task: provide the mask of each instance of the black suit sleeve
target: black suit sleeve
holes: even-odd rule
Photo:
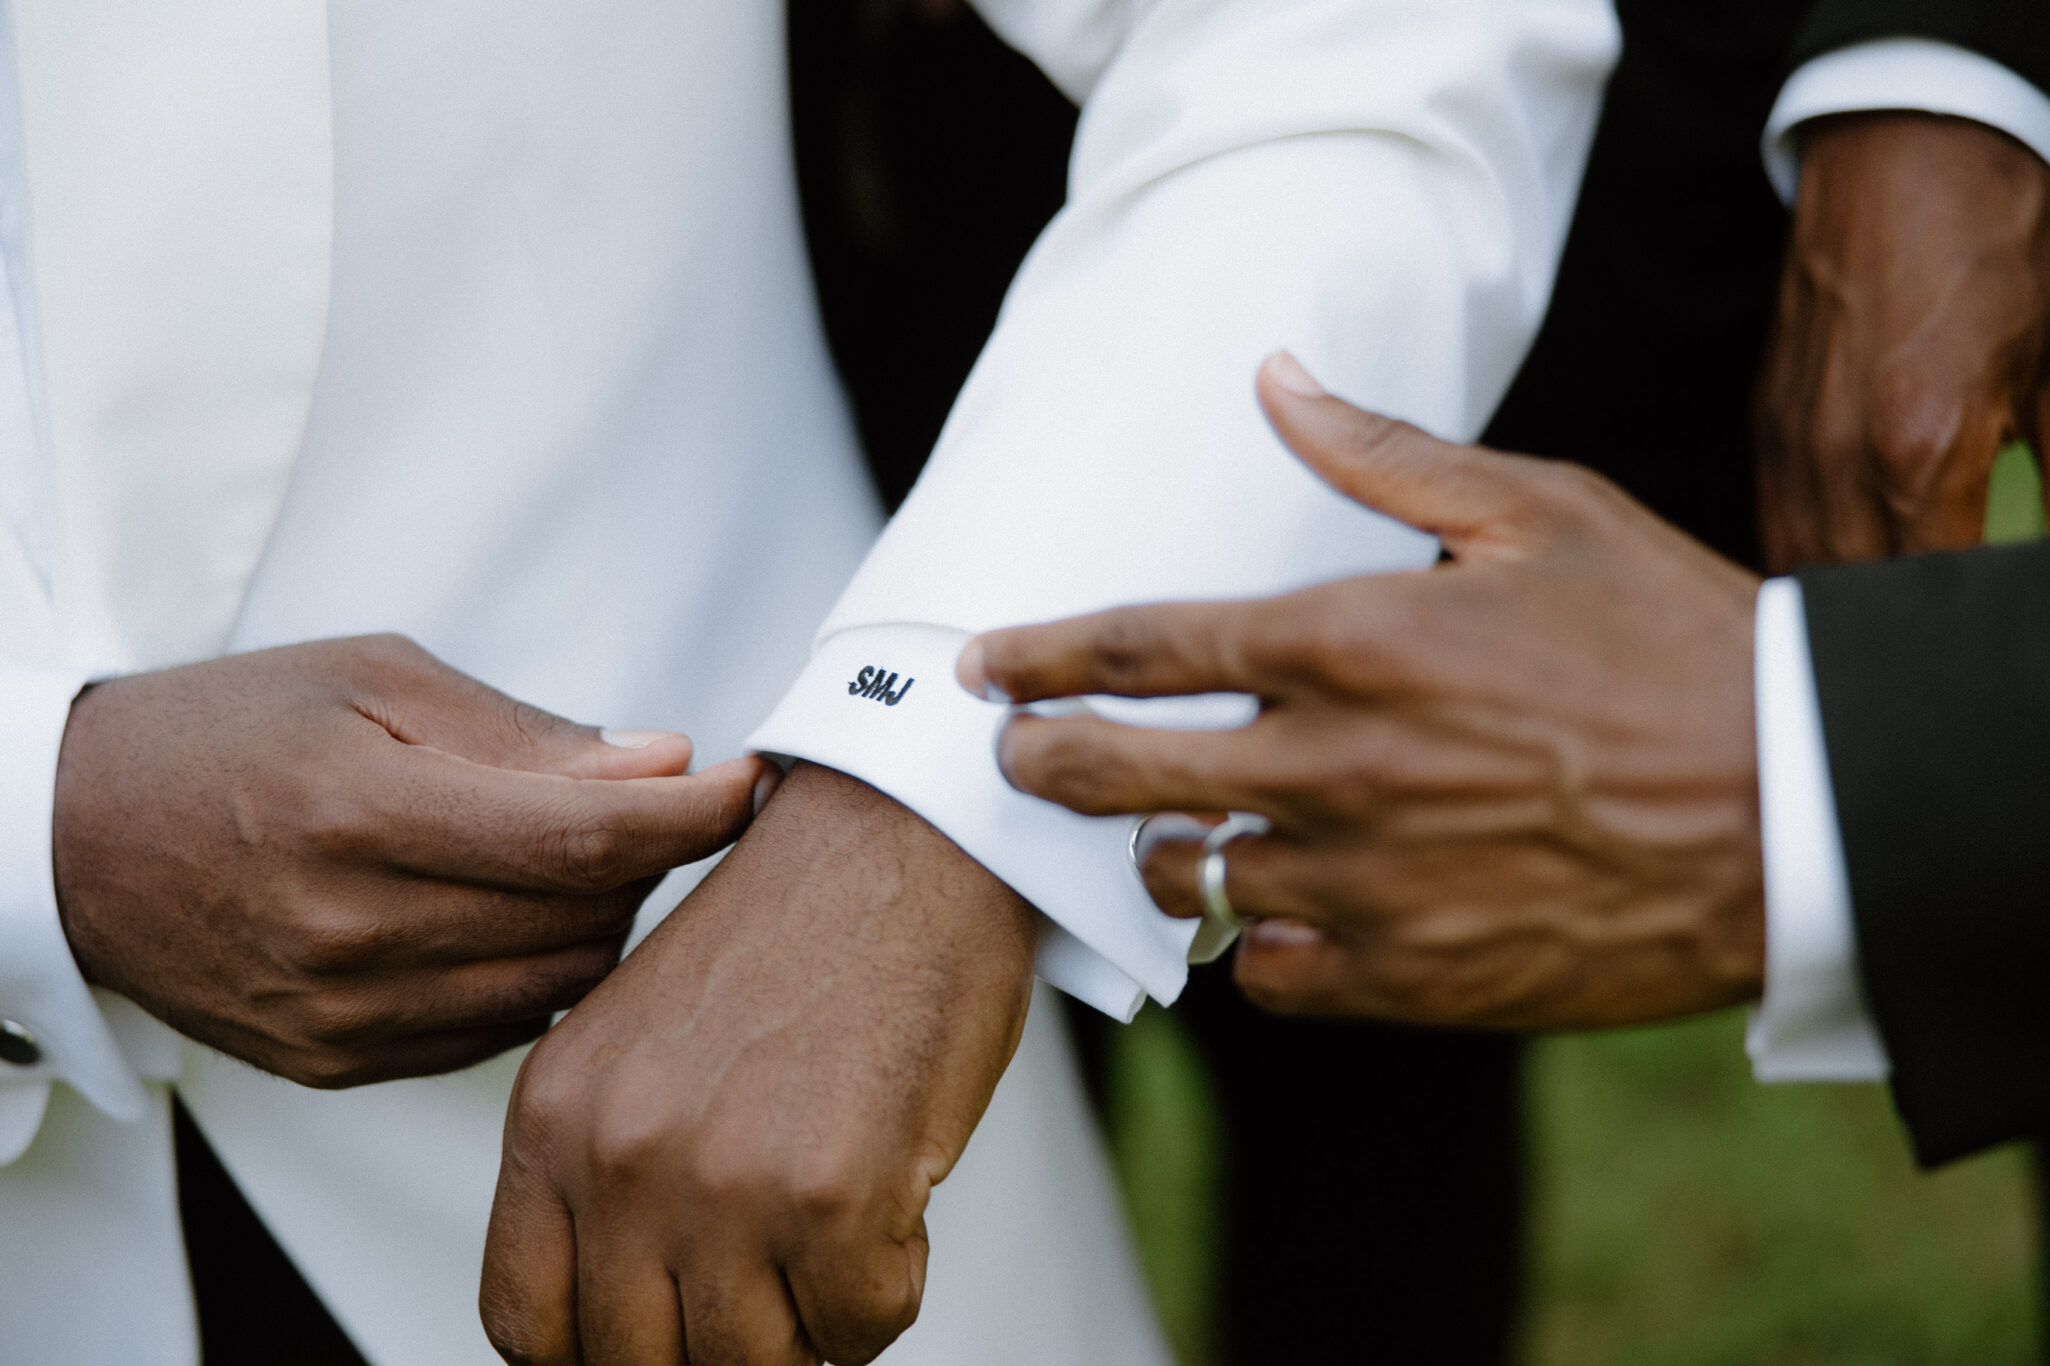
[[[1801,577],[1830,768],[1848,865],[1861,970],[1868,1000],[1892,1061],[1894,1099],[1924,1164],[1935,1165],[2007,1140],[2050,1132],[2050,543],[1809,571]]]
[[[2050,5],[2041,0],[1820,0],[1801,28],[1794,44],[1794,65],[1857,42],[1894,37],[1917,37],[1950,43],[1976,52],[2006,66],[2046,92],[2050,92]]]

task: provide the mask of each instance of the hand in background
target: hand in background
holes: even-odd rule
[[[1978,544],[1983,527],[1988,479],[1997,452],[2016,436],[2042,449],[2050,418],[2050,167],[2018,142],[1975,122],[1907,113],[1882,113],[1823,120],[1803,133],[1800,187],[1759,406],[1760,495],[1767,560],[1775,570]]]
[[[915,1319],[925,1285],[927,1197],[959,1158],[1019,1040],[1029,1000],[1036,936],[1032,909],[932,827],[873,789],[831,770],[800,764],[728,859],[527,1059],[514,1095],[485,1262],[480,1308],[492,1342],[511,1362],[590,1366],[683,1362],[765,1366],[862,1366]]]
[[[963,652],[959,674],[970,692],[998,688],[1018,703],[1075,695],[1256,694],[1262,712],[1243,730],[1207,733],[1131,728],[1091,717],[1013,717],[1002,738],[1001,761],[1015,786],[1087,814],[1252,811],[1269,817],[1273,830],[1228,844],[1228,900],[1251,925],[1235,964],[1239,982],[1258,1003],[1290,1011],[1508,1028],[1597,1026],[1677,1015],[1743,1000],[1761,989],[1764,932],[1751,683],[1753,580],[1580,468],[1447,444],[1323,394],[1292,360],[1276,358],[1263,373],[1260,396],[1283,439],[1321,476],[1351,497],[1440,535],[1451,560],[1427,571],[1344,580],[1267,601],[1139,607],[981,636]],[[1154,900],[1178,917],[1199,913],[1197,848],[1187,842],[1159,842],[1143,867]]]
[[[533,1038],[612,969],[639,904],[666,869],[712,854],[745,827],[765,765],[751,758],[686,778],[692,747],[682,735],[642,733],[622,744],[496,693],[395,636],[292,646],[116,680],[90,689],[74,704],[60,755],[54,814],[54,857],[62,923],[86,978],[129,997],[185,1034],[303,1085],[338,1087],[461,1068]]]

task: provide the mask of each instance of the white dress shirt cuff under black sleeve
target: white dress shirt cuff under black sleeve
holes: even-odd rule
[[[1859,978],[1851,899],[1799,583],[1789,577],[1764,583],[1756,608],[1755,684],[1767,932],[1765,993],[1750,1025],[1747,1044],[1756,1077],[1763,1082],[1883,1080],[1889,1073],[1889,1061],[1865,1002]]]
[[[1803,122],[1828,115],[1886,110],[1909,110],[1969,119],[2003,131],[2050,161],[2050,96],[2002,64],[1964,48],[1930,39],[1888,38],[1848,46],[1803,64],[1786,83],[1768,119],[1763,145],[1767,171],[1783,201],[1792,203],[1799,176],[1797,129]]]
[[[118,1118],[138,1118],[147,1099],[102,1004],[113,999],[89,988],[76,965],[58,917],[52,866],[51,822],[58,756],[70,706],[90,675],[62,667],[0,662],[0,827],[0,1018],[9,1038],[1,1042],[13,1060],[0,1062],[0,1165],[14,1161],[25,1150],[39,1128],[51,1081],[64,1081],[104,1111]]]
[[[1170,1002],[1182,991],[1195,923],[1172,920],[1155,908],[1128,864],[1129,819],[1082,817],[1011,788],[996,765],[995,741],[1008,709],[968,695],[954,680],[954,663],[969,633],[931,626],[885,625],[845,630],[823,641],[798,683],[748,743],[756,750],[814,761],[861,779],[922,816],[1044,914],[1038,974],[1053,985],[1119,1019],[1130,1020],[1148,995]]]

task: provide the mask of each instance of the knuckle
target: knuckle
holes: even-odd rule
[[[1565,460],[1540,460],[1529,469],[1536,495],[1535,510],[1555,520],[1565,516],[1583,515],[1612,506],[1618,491],[1610,480],[1584,465]]]
[[[1154,657],[1156,642],[1153,632],[1143,624],[1143,619],[1132,611],[1113,611],[1102,616],[1098,629],[1090,641],[1089,662],[1092,676],[1105,688],[1113,691],[1136,680],[1143,674]]]
[[[354,913],[343,911],[305,911],[294,919],[285,937],[295,966],[315,977],[332,976],[362,970],[377,960],[385,947],[385,936],[375,924]]]
[[[1924,425],[1909,423],[1901,424],[1875,423],[1869,437],[1874,469],[1883,484],[1892,488],[1915,488],[1925,483],[1929,476],[1943,464],[1948,452],[1950,434]]]
[[[1079,811],[1100,811],[1111,803],[1126,766],[1086,728],[1056,724],[1045,728],[1035,762],[1030,764],[1028,786],[1038,794]]]
[[[511,1366],[542,1366],[547,1360],[534,1325],[503,1296],[480,1296],[479,1311],[484,1332],[492,1348]]]
[[[1916,477],[1943,461],[1962,421],[1961,398],[1919,372],[1895,367],[1875,377],[1867,420],[1867,439],[1874,462],[1883,474],[1896,477]]]
[[[677,1155],[670,1131],[660,1123],[613,1107],[592,1126],[587,1143],[589,1169],[602,1187],[635,1190],[651,1180],[662,1179],[677,1168]],[[709,1179],[702,1159],[692,1165],[697,1187],[710,1194],[719,1188]]]
[[[790,1175],[788,1197],[792,1208],[803,1220],[815,1226],[839,1225],[864,1207],[868,1184],[864,1165],[852,1154],[828,1148],[810,1152]]]
[[[333,862],[355,862],[375,850],[381,842],[381,823],[356,795],[337,782],[317,779],[302,785],[291,804],[290,823],[303,847],[314,856]],[[254,809],[240,823],[245,841],[250,840],[257,829],[275,829],[276,817]]]
[[[1317,1013],[1317,1000],[1296,971],[1275,966],[1258,957],[1241,953],[1234,962],[1233,975],[1240,989],[1251,1003],[1272,1014],[1289,1015]]]
[[[478,1298],[479,1317],[487,1339],[495,1351],[511,1366],[560,1366],[574,1360],[550,1335],[513,1287],[499,1284],[488,1270]]]
[[[563,1118],[574,1113],[583,1091],[577,1069],[554,1065],[550,1037],[544,1035],[520,1070],[508,1108],[508,1136],[519,1140],[522,1146],[550,1146],[550,1136],[561,1130]]]
[[[372,674],[381,676],[388,673],[408,673],[434,666],[436,662],[431,654],[410,637],[396,632],[386,632],[356,637],[339,643],[344,655],[366,667]]]
[[[1339,593],[1342,584],[1301,597],[1299,610],[1270,627],[1259,654],[1251,663],[1272,665],[1322,684],[1344,684],[1355,678],[1369,649],[1369,624],[1357,604],[1346,600],[1353,595]]]
[[[510,739],[529,746],[538,746],[567,724],[563,719],[541,708],[515,698],[506,698],[500,714],[500,722]]]
[[[375,1007],[351,996],[334,993],[316,992],[303,999],[297,1008],[298,1030],[301,1037],[325,1051],[355,1043],[376,1033],[381,1023],[381,1012]]]
[[[597,892],[613,890],[634,878],[628,870],[631,843],[616,822],[602,814],[574,809],[547,823],[548,833],[544,842],[544,866],[551,868],[562,883],[576,890]]]
[[[280,1074],[289,1080],[313,1090],[335,1091],[353,1088],[383,1079],[383,1072],[371,1062],[352,1053],[336,1049],[313,1049],[301,1052]]]

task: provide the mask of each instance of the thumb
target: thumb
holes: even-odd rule
[[[1288,351],[1270,356],[1259,372],[1257,388],[1262,407],[1281,440],[1319,477],[1355,501],[1440,537],[1455,558],[1485,542],[1519,542],[1534,531],[1541,501],[1531,498],[1533,479],[1546,462],[1441,441],[1407,422],[1368,412],[1329,394]]]

